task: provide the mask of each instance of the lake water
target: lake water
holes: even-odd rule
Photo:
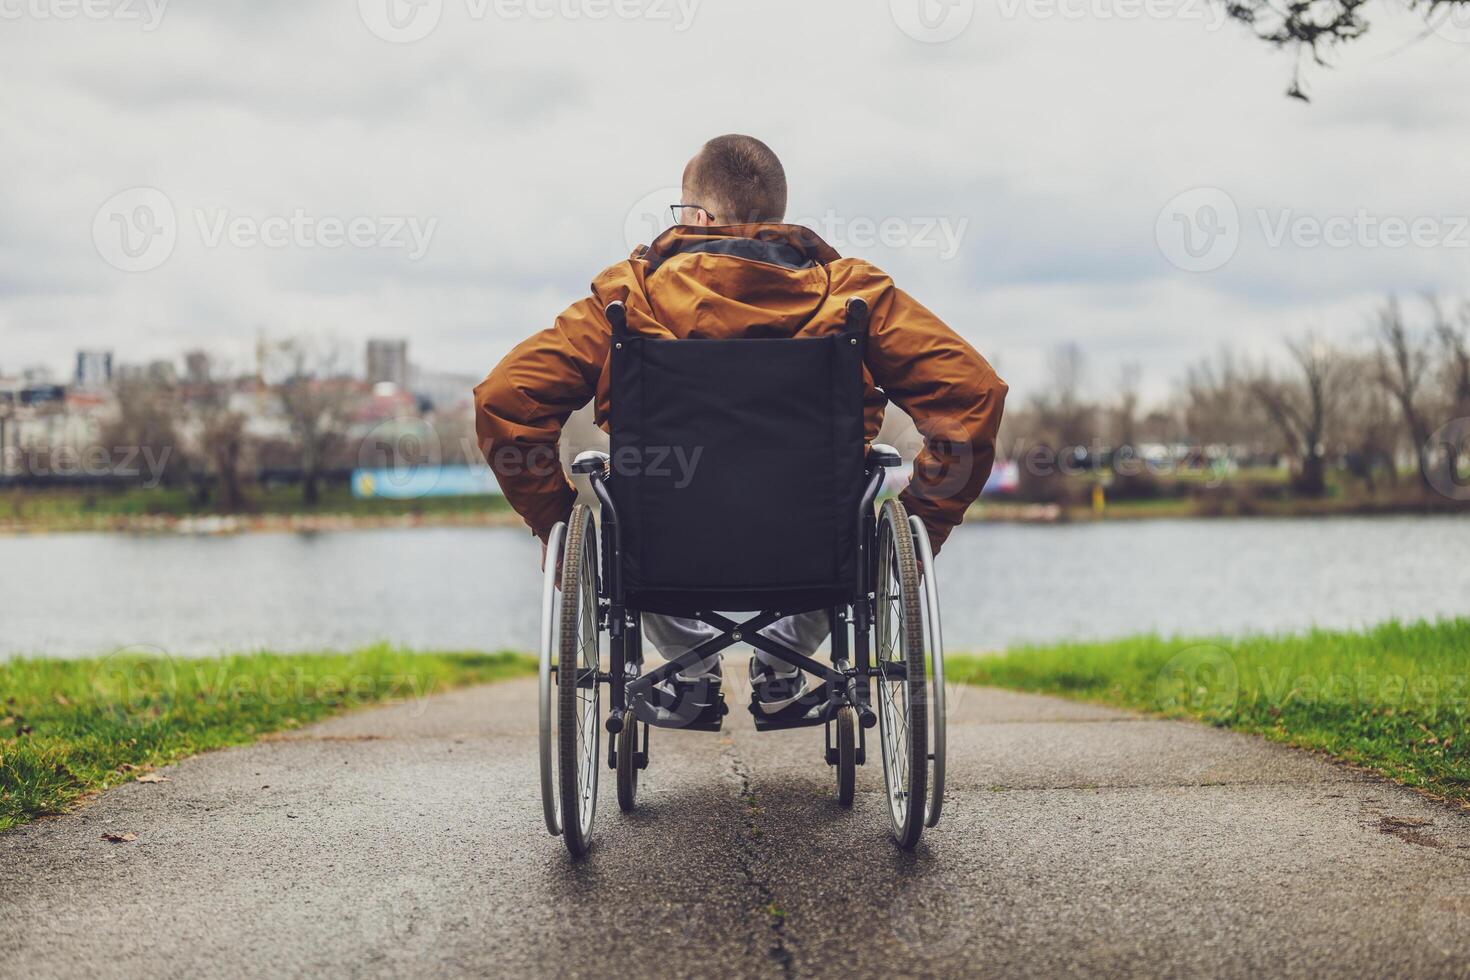
[[[203,537],[72,534],[0,538],[0,654],[87,655],[135,646],[188,655],[255,649],[298,650],[351,647],[383,640],[421,649],[535,649],[538,627],[539,545],[524,532],[507,528],[444,528]],[[978,524],[957,529],[938,560],[947,646],[951,651],[994,649],[1018,643],[1115,636],[1147,630],[1199,634],[1303,629],[1312,625],[1354,627],[1384,620],[1470,614],[1470,518],[1383,518],[1151,521],[1053,526]]]

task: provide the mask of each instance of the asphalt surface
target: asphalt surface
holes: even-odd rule
[[[519,681],[346,716],[299,733],[170,766],[168,783],[125,785],[74,814],[0,834],[0,977],[472,976],[830,976],[953,975],[1470,976],[1470,814],[1321,760],[1241,735],[1047,699],[969,687],[952,694],[947,816],[910,855],[888,842],[878,761],[860,771],[858,801],[850,812],[835,805],[832,772],[820,761],[820,729],[757,735],[738,706],[719,735],[656,731],[636,816],[622,816],[605,769],[594,851],[579,864],[543,828],[536,779],[534,681]],[[131,843],[105,843],[106,833],[137,835]]]

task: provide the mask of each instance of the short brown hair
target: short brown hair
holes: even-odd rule
[[[698,199],[684,203],[704,205],[713,213],[714,220],[721,224],[779,222],[784,219],[787,203],[787,184],[783,166],[772,150],[762,141],[749,136],[731,134],[717,137],[707,142],[689,163],[683,175],[684,187]]]

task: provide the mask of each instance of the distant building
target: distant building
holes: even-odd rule
[[[150,362],[147,367],[147,379],[156,384],[168,385],[177,381],[177,368],[173,361],[165,359],[157,359]]]
[[[165,359],[156,359],[145,364],[121,363],[114,366],[114,380],[120,383],[144,383],[158,385],[171,385],[177,381],[177,369],[172,361]]]
[[[402,339],[374,339],[368,341],[366,354],[367,364],[367,381],[371,384],[390,383],[404,389],[408,388],[409,378],[409,368],[407,354],[407,341]]]
[[[202,350],[190,350],[184,355],[185,369],[185,380],[191,385],[204,385],[210,381],[211,364],[209,354]]]
[[[111,384],[113,376],[113,356],[110,350],[91,349],[77,351],[74,383],[78,389],[93,391],[105,388]]]

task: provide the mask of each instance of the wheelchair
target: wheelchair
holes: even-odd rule
[[[856,767],[867,762],[868,732],[876,727],[892,839],[907,851],[940,819],[944,797],[945,745],[944,659],[933,557],[925,527],[894,498],[878,501],[887,470],[901,463],[898,453],[880,444],[865,450],[863,407],[867,305],[852,298],[836,331],[815,338],[661,339],[630,332],[623,302],[605,307],[612,330],[610,453],[585,452],[573,462],[573,473],[588,476],[601,516],[581,502],[549,535],[543,584],[539,680],[540,783],[546,828],[577,858],[589,851],[597,808],[603,729],[610,736],[604,763],[615,774],[618,804],[625,813],[636,807],[640,774],[650,765],[650,730],[661,727],[718,732],[728,711],[718,679],[689,680],[686,674],[711,655],[742,642],[817,679],[805,697],[772,714],[750,705],[757,731],[823,727],[823,760],[834,769],[837,803],[849,808],[854,800]],[[641,616],[651,613],[689,617],[715,628],[717,635],[655,668],[645,670]],[[785,615],[826,612],[830,626],[830,667],[760,632]]]

